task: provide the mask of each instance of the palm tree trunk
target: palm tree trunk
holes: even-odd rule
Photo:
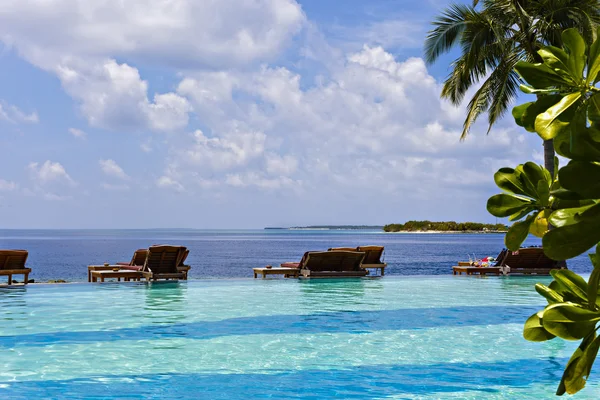
[[[555,173],[555,151],[553,145],[553,139],[543,141],[544,153],[544,166],[550,173],[554,179]]]

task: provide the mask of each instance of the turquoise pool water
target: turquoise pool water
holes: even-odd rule
[[[558,341],[531,344],[520,337],[524,320],[544,303],[533,289],[534,282],[549,278],[522,278],[420,277],[347,280],[210,280],[179,283],[35,285],[24,288],[0,288],[0,398],[105,399],[319,399],[336,397],[354,399],[536,399],[552,397],[565,364],[577,344]],[[591,381],[577,399],[597,399],[600,393],[598,371],[593,371]]]

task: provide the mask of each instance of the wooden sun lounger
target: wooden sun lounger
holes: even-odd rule
[[[331,248],[327,251],[349,251],[362,252],[366,254],[361,264],[361,268],[366,269],[371,269],[380,270],[381,276],[385,276],[385,269],[387,266],[387,264],[381,261],[384,249],[384,246],[358,246],[357,248],[345,247]]]
[[[560,268],[559,262],[551,259],[546,256],[541,247],[532,247],[530,248],[522,248],[517,252],[506,251],[505,254],[498,258],[498,262],[495,266],[501,267],[506,266],[510,267],[509,275],[520,274],[527,274],[548,275],[552,269]]]
[[[187,271],[182,271],[178,268],[181,263],[189,252],[185,247],[181,246],[158,245],[149,247],[148,253],[141,272],[142,276],[148,280],[169,279],[178,279],[187,280]]]
[[[27,285],[29,273],[31,273],[31,269],[24,267],[29,253],[25,250],[0,250],[0,276],[8,276],[8,285],[12,285],[12,275],[24,275],[23,283]]]
[[[368,272],[360,267],[366,253],[351,251],[327,251],[325,252],[308,252],[304,255],[299,267],[301,276],[308,278],[327,277],[359,277],[366,276]]]

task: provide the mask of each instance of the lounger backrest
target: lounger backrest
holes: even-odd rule
[[[357,251],[365,253],[365,257],[362,264],[382,264],[381,258],[384,250],[384,246],[358,246]]]
[[[0,250],[0,270],[13,270],[26,269],[25,264],[29,253],[25,250]]]
[[[131,266],[143,266],[146,259],[148,253],[148,249],[139,249],[134,252],[134,254],[130,263]]]
[[[353,247],[338,247],[334,248],[329,248],[328,251],[357,251],[357,248]]]
[[[527,269],[528,268],[552,268],[556,267],[558,262],[547,257],[544,253],[542,248],[522,248],[515,254],[509,250],[502,261],[502,265],[508,266],[512,269],[519,268]]]
[[[182,255],[186,250],[186,248],[182,246],[156,245],[157,246],[152,246],[148,249],[148,253],[143,267],[143,271],[150,272],[157,274],[178,273],[177,267],[181,259]]]
[[[313,271],[361,271],[360,266],[364,258],[365,254],[361,252],[351,251],[329,251],[325,252],[308,252],[306,255],[306,259],[301,268]]]
[[[178,265],[180,266],[184,266],[185,261],[187,258],[189,254],[189,249],[184,249],[186,250],[182,253],[181,258]]]

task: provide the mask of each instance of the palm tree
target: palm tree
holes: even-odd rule
[[[469,103],[461,140],[467,136],[472,125],[481,113],[488,112],[489,131],[494,123],[504,115],[516,97],[520,81],[513,68],[517,61],[542,62],[537,50],[544,45],[562,46],[561,35],[563,30],[572,27],[577,27],[588,43],[592,42],[596,27],[600,22],[600,0],[474,0],[472,5],[452,4],[432,23],[434,27],[428,34],[425,45],[425,58],[429,64],[434,63],[440,55],[449,51],[456,46],[460,46],[461,54],[452,64],[452,70],[444,83],[441,95],[456,105],[460,104],[468,90],[483,81]],[[544,142],[544,165],[554,175],[554,148],[551,140]]]

